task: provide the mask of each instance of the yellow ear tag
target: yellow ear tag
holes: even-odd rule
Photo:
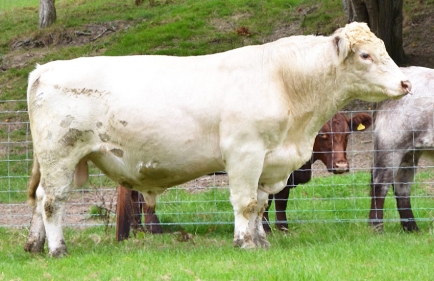
[[[365,126],[361,123],[360,123],[357,128],[358,131],[364,130],[365,128]]]

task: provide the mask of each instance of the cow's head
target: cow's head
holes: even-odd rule
[[[335,61],[337,70],[340,74],[338,80],[336,81],[343,91],[351,94],[351,99],[355,98],[375,102],[390,98],[396,99],[401,97],[406,94],[411,92],[411,84],[407,78],[387,53],[385,46],[382,40],[376,37],[365,23],[361,23],[353,22],[336,31],[332,37],[334,41],[334,45],[336,54]]]
[[[344,173],[349,171],[349,165],[346,156],[346,151],[349,135],[354,131],[362,131],[368,128],[372,123],[372,117],[368,114],[364,113],[360,113],[351,118],[347,118],[343,113],[338,113],[322,127],[315,140],[313,151],[313,161],[320,160],[327,166],[327,170],[336,174]]]

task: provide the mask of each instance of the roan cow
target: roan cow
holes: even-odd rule
[[[275,209],[276,213],[276,228],[280,230],[287,230],[288,228],[286,213],[288,199],[291,188],[295,188],[297,185],[309,182],[312,176],[312,164],[318,160],[322,162],[326,165],[328,171],[338,175],[349,171],[349,164],[346,157],[346,151],[349,135],[355,131],[362,131],[370,127],[372,123],[372,116],[366,113],[360,113],[348,119],[343,113],[337,113],[322,127],[315,139],[312,156],[310,160],[305,163],[300,169],[294,171],[290,176],[284,189],[277,193],[269,195],[268,206],[263,215],[263,220],[264,228],[266,232],[270,231],[268,211],[274,198]]]
[[[270,247],[262,223],[262,216],[270,193],[276,193],[284,188],[290,174],[310,159],[315,138],[322,125],[347,103],[354,99],[378,101],[388,98],[399,98],[411,91],[411,83],[389,56],[382,41],[371,32],[366,24],[353,22],[329,36],[294,36],[261,45],[249,46],[211,55],[183,57],[161,56],[86,57],[65,61],[54,61],[37,67],[29,76],[27,94],[34,158],[28,192],[29,202],[34,208],[29,234],[24,249],[31,252],[43,252],[45,236],[48,242],[49,256],[62,256],[67,253],[62,227],[62,218],[68,193],[73,186],[82,186],[88,179],[88,161],[92,162],[111,179],[124,186],[141,192],[150,206],[155,206],[156,196],[170,187],[216,171],[227,170],[230,186],[230,199],[234,212],[234,245],[244,248]]]
[[[397,101],[386,101],[381,104],[374,116],[374,158],[371,176],[371,208],[368,221],[378,230],[383,231],[383,213],[385,198],[391,184],[393,188],[402,227],[405,231],[417,231],[418,227],[412,211],[410,199],[411,188],[416,172],[419,159],[423,155],[429,159],[434,160],[434,70],[422,67],[408,67],[400,69],[412,80],[414,94]]]

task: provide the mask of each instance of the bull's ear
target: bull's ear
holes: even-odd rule
[[[370,127],[372,124],[372,116],[366,113],[360,113],[348,120],[348,124],[351,131],[363,131]]]
[[[349,54],[351,49],[350,48],[350,43],[344,32],[340,32],[340,30],[336,31],[334,36],[333,39],[333,44],[336,57],[336,65],[341,64],[346,58]]]

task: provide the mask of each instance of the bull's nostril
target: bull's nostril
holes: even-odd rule
[[[404,91],[410,94],[412,94],[411,89],[412,89],[412,85],[410,81],[406,80],[407,81],[401,81],[401,85]]]

